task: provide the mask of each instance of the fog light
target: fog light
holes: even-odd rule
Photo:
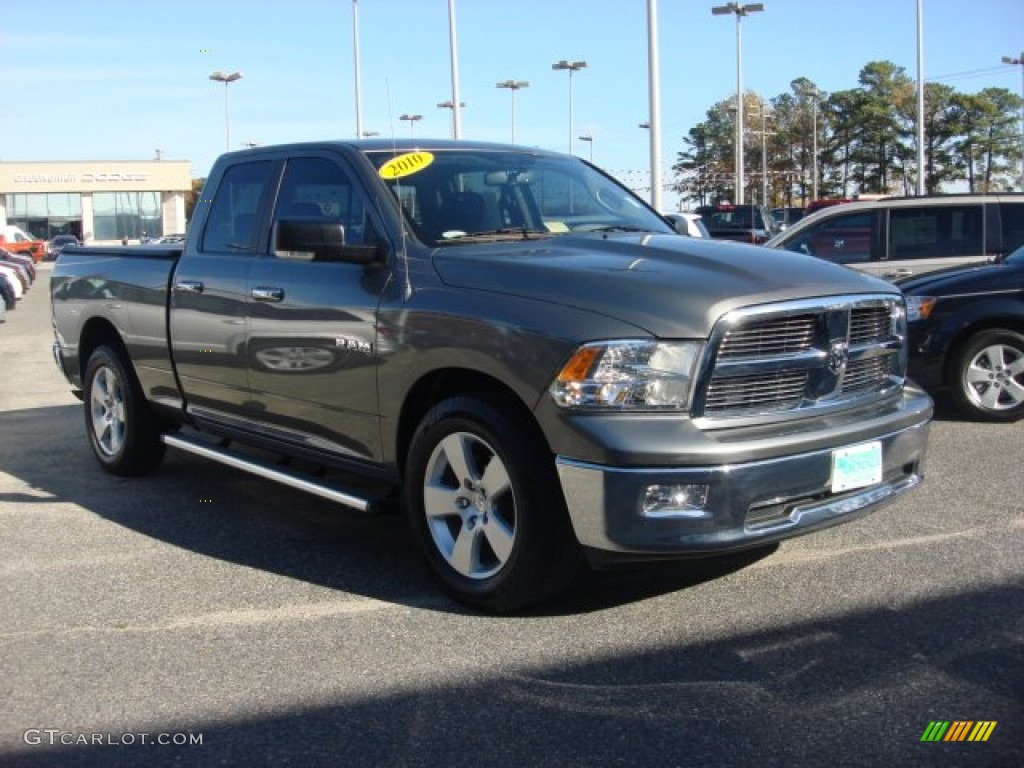
[[[699,517],[703,516],[708,494],[708,486],[701,484],[681,484],[677,485],[649,485],[644,492],[642,504],[642,515],[649,517],[676,516],[686,516]]]

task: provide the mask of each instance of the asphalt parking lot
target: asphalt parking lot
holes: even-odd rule
[[[80,408],[52,363],[45,273],[0,330],[0,762],[5,766],[263,765],[298,766],[1018,766],[1024,752],[1024,426],[962,423],[942,409],[933,427],[927,482],[911,496],[859,521],[761,551],[726,559],[657,565],[580,577],[564,598],[524,617],[474,615],[437,591],[398,516],[362,517],[315,498],[173,452],[151,478],[124,480],[103,474],[88,451]],[[996,722],[986,742],[921,740],[934,721]]]

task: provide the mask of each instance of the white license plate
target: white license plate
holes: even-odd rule
[[[832,455],[832,469],[831,492],[836,493],[877,484],[882,481],[882,448],[880,440],[869,443],[835,450]]]

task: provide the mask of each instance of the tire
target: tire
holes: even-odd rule
[[[1012,422],[1024,418],[1024,335],[1008,330],[995,329],[982,331],[972,336],[955,351],[947,378],[947,385],[955,406],[963,415],[976,420],[995,422]]]
[[[86,428],[94,454],[105,470],[118,476],[136,476],[152,471],[161,461],[165,448],[161,440],[160,422],[153,415],[143,397],[138,383],[118,351],[108,346],[100,346],[92,353],[87,364],[84,379],[84,412]]]
[[[551,454],[541,438],[525,428],[516,408],[482,397],[462,396],[440,402],[427,413],[413,436],[406,465],[405,482],[407,508],[413,532],[430,566],[450,595],[464,604],[494,612],[511,612],[542,601],[565,587],[582,564],[581,551],[572,532]]]

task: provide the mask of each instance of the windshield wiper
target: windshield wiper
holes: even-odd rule
[[[551,237],[552,233],[546,230],[531,229],[526,227],[509,227],[455,235],[451,237],[443,238],[438,242],[445,243],[462,243],[481,240],[489,241],[500,240],[523,240],[542,239]]]
[[[633,232],[652,233],[656,231],[647,228],[636,227],[624,225],[606,225],[592,228],[574,230],[574,232]]]

